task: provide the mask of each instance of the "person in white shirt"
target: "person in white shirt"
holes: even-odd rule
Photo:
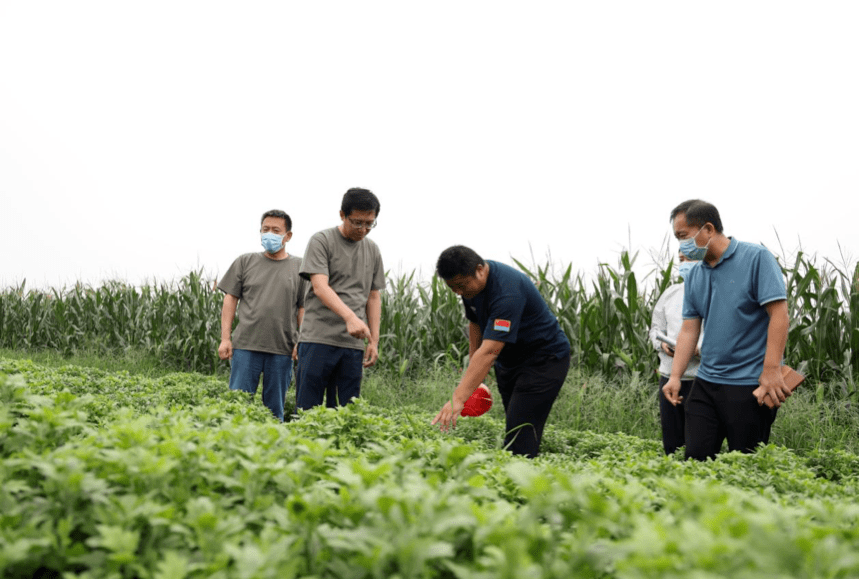
[[[699,356],[703,335],[700,334],[695,356],[690,361],[682,377],[680,394],[681,404],[677,406],[672,405],[663,394],[662,388],[668,381],[671,374],[674,352],[674,345],[660,339],[658,334],[676,341],[682,325],[682,310],[684,299],[684,283],[676,283],[668,287],[658,300],[653,311],[649,337],[652,344],[658,351],[660,361],[659,372],[660,376],[658,393],[664,451],[668,455],[685,444],[684,430],[685,426],[685,411],[683,403],[684,399],[689,393],[696,375],[700,361]],[[678,272],[683,280],[691,269],[699,263],[689,259],[679,252],[679,261]]]

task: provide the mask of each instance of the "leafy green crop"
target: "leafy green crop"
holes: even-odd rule
[[[554,430],[545,454],[531,462],[496,448],[501,424],[487,417],[462,420],[453,436],[429,426],[431,414],[413,409],[381,410],[361,400],[337,410],[316,408],[285,424],[276,422],[261,404],[199,375],[172,375],[161,380],[71,367],[54,371],[28,363],[0,362],[10,376],[0,375],[0,569],[2,577],[579,577],[856,577],[858,573],[857,457],[833,452],[802,457],[771,445],[752,455],[730,453],[700,464],[663,456],[658,443],[630,436]]]

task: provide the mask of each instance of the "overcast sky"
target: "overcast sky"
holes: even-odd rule
[[[669,233],[668,213],[686,198],[704,198],[719,207],[727,234],[779,250],[775,231],[790,255],[802,244],[805,251],[841,261],[837,243],[853,266],[858,256],[860,204],[860,5],[855,2],[417,2],[0,1],[0,285],[58,286],[120,278],[132,282],[175,279],[198,267],[220,276],[241,253],[259,251],[259,219],[263,211],[279,207],[294,217],[291,253],[301,255],[312,233],[337,224],[341,196],[352,185],[372,189],[382,202],[378,229],[373,231],[388,270],[431,273],[441,249],[467,243],[488,259],[557,262],[589,274],[601,260],[615,266],[621,249],[640,251],[639,266],[647,267]]]

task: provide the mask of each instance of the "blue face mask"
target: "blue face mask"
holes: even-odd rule
[[[273,233],[269,232],[262,234],[261,243],[268,254],[274,254],[281,250],[284,246],[283,237]]]
[[[680,251],[689,259],[695,261],[700,261],[705,258],[710,241],[703,247],[698,246],[695,241],[696,236],[700,233],[704,226],[693,236],[680,241]]]
[[[696,263],[694,262],[680,262],[678,268],[678,272],[680,277],[685,280],[687,276]]]

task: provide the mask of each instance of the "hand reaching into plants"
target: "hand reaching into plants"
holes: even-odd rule
[[[439,424],[441,431],[446,432],[451,428],[455,428],[457,418],[460,414],[464,406],[464,402],[458,401],[454,398],[451,398],[443,407],[431,423],[431,425]]]

